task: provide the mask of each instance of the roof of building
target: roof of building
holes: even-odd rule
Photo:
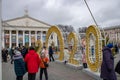
[[[111,26],[103,28],[106,30],[118,29],[120,29],[120,25],[114,25],[116,26]]]
[[[36,19],[31,17],[28,15],[23,15],[25,16],[15,18],[13,19],[6,20],[2,21],[2,25],[5,26],[11,26],[24,27],[32,26],[33,27],[50,27],[51,25],[42,21]]]

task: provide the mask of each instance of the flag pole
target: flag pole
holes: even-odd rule
[[[98,25],[90,9],[88,5],[86,0],[84,0],[85,3],[89,11],[94,22],[97,27],[98,27]]]

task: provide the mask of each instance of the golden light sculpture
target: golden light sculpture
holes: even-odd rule
[[[88,67],[91,68],[89,69],[95,72],[97,72],[99,69],[102,62],[102,47],[101,34],[99,28],[93,25],[91,25],[91,27],[90,25],[86,31],[86,55]],[[91,52],[90,39],[90,35],[93,34],[95,38],[95,43],[94,41],[95,45],[94,43],[95,46],[95,50],[94,48],[95,52],[95,60],[93,63],[90,59]]]
[[[68,36],[67,40],[68,44],[70,44],[73,38],[74,44],[70,55],[69,62],[72,64],[79,65],[79,61],[75,60],[74,57],[75,52],[76,54],[77,49],[78,39],[75,33],[73,32],[71,32]]]
[[[48,41],[50,36],[53,32],[57,34],[59,40],[60,46],[59,44],[60,48],[60,52],[59,59],[61,62],[64,58],[64,41],[63,36],[60,29],[56,26],[51,26],[48,31],[46,35],[46,44],[45,42],[47,49],[48,47]]]
[[[42,44],[41,40],[37,40],[35,43],[35,46],[39,48],[37,48],[37,53],[39,54],[42,48]]]

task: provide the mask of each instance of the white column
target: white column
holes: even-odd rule
[[[2,30],[2,47],[5,48],[5,39],[4,34],[5,36],[4,31],[5,30]]]
[[[25,46],[25,31],[23,29],[23,46]]]
[[[19,43],[18,42],[18,30],[16,30],[16,44],[17,48]]]
[[[35,31],[35,43],[37,40],[37,31]]]
[[[11,34],[12,36],[11,32],[13,31],[9,30],[9,36],[10,34],[9,43],[9,48],[13,47],[12,46],[12,39]]]
[[[42,41],[43,32],[41,30],[41,43]]]
[[[31,46],[31,31],[29,31],[29,46]]]
[[[2,27],[1,21],[2,23],[1,18],[1,12],[2,14],[1,10],[2,12],[1,8],[2,4],[2,0],[0,0],[0,44],[2,43],[1,35]],[[1,58],[2,53],[1,52],[2,52],[1,49],[2,51],[1,47],[2,49],[1,45],[0,45],[0,80],[2,80],[2,62],[1,64],[2,60],[2,56]]]

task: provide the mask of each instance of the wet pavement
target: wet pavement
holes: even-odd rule
[[[56,62],[50,62],[50,65],[48,69],[48,74],[49,80],[96,80],[94,79],[85,73],[81,70],[75,69],[63,64]],[[14,66],[12,63],[11,65],[9,61],[8,63],[3,63],[2,68],[2,73],[3,79],[1,80],[16,80],[16,78],[14,70]],[[27,72],[24,76],[24,79],[22,80],[28,80],[27,76]],[[39,80],[39,73],[38,71],[36,78],[36,80]],[[45,80],[44,76],[43,75],[43,80]]]

